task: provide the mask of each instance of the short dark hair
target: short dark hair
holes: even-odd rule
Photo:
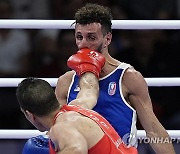
[[[16,91],[16,96],[20,106],[23,110],[27,110],[34,114],[38,116],[45,116],[47,115],[59,107],[60,104],[59,104],[55,94],[54,90],[48,82],[42,79],[40,79],[32,77],[29,77],[25,79],[18,85],[18,87]]]
[[[112,17],[112,16],[110,8],[100,5],[96,4],[88,3],[87,4],[78,10],[75,14],[75,21],[76,25],[78,23],[84,25],[96,22],[101,24],[102,26],[103,33],[113,32],[112,31],[111,27],[112,25],[112,21],[111,23]]]

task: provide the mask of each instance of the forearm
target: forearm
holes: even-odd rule
[[[174,148],[172,142],[172,141],[169,136],[166,130],[162,127],[158,128],[160,129],[155,129],[155,131],[151,133],[147,133],[147,137],[150,138],[150,142],[151,140],[150,144],[151,146],[157,154],[175,154]]]
[[[79,105],[86,108],[91,109],[96,105],[99,94],[99,83],[97,77],[92,73],[86,73],[82,75],[79,82],[80,91],[79,92],[76,99],[71,102],[71,104],[78,105]]]

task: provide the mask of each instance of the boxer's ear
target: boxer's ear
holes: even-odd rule
[[[27,119],[32,123],[34,123],[35,119],[36,119],[34,115],[35,114],[33,114],[27,110],[23,112],[25,113],[24,114]]]

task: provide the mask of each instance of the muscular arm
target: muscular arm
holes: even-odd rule
[[[142,125],[146,132],[147,137],[154,138],[155,138],[159,137],[160,139],[163,138],[167,141],[168,138],[169,140],[169,136],[167,132],[164,128],[160,123],[156,117],[153,111],[152,105],[148,90],[148,87],[144,79],[141,74],[133,69],[128,69],[125,74],[123,78],[123,84],[125,87],[127,91],[128,95],[128,100],[132,106],[136,109],[138,117]],[[172,154],[176,153],[174,151],[173,145],[169,142],[170,143],[164,142],[166,143],[152,143],[150,144],[151,146],[157,154]]]
[[[85,108],[91,109],[96,105],[99,94],[99,85],[97,77],[92,73],[87,72],[82,75],[79,82],[80,91],[79,92],[76,99],[69,103],[76,105],[79,105]],[[67,97],[68,91],[72,78],[74,71],[69,71],[71,72],[68,72],[59,78],[58,81],[55,91],[56,95],[58,100],[61,105],[66,104],[67,104]]]
[[[59,77],[55,90],[55,93],[58,100],[61,105],[67,104],[67,96],[70,84],[71,84],[72,77],[75,72],[74,71],[70,71],[68,72],[67,72],[63,75]]]
[[[79,105],[85,108],[91,109],[96,105],[99,94],[99,85],[97,77],[92,73],[86,72],[88,73],[83,74],[80,79],[79,84],[80,90],[78,94],[76,99],[70,102],[70,104]]]
[[[49,135],[52,141],[55,145],[56,149],[58,150],[57,154],[87,154],[88,152],[87,142],[86,141],[84,137],[73,125],[68,123],[69,122],[62,122],[53,126],[50,131]]]

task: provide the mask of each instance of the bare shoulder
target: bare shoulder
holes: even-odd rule
[[[62,105],[67,103],[66,101],[68,90],[72,80],[72,76],[73,76],[75,72],[73,71],[69,71],[67,72],[63,75],[58,78],[57,84],[55,90],[56,95],[58,100]]]
[[[73,117],[75,116],[76,118],[76,113],[73,111],[68,111],[70,112],[66,112],[61,115],[61,119],[60,117],[55,124],[51,127],[50,131],[50,135],[55,138],[57,137],[66,138],[67,136],[67,134],[72,133],[69,130],[69,129],[74,130],[72,129],[76,129],[76,128],[73,122],[73,119],[77,119]],[[60,132],[62,133],[59,133]]]
[[[69,136],[69,129],[74,127],[70,126],[72,125],[69,125],[69,123],[59,122],[61,123],[58,123],[52,126],[49,132],[49,135],[55,146],[55,149],[59,151],[60,149],[64,149],[65,146],[68,141],[67,136]]]
[[[58,85],[61,84],[59,85],[64,84],[71,81],[72,80],[72,76],[73,76],[75,72],[73,71],[69,71],[59,77],[58,80],[57,85]]]
[[[129,67],[131,68],[128,68],[124,74],[124,78],[127,79],[132,79],[130,80],[135,79],[133,80],[140,79],[144,79],[141,73],[133,68],[134,67]]]
[[[136,89],[140,87],[147,87],[147,84],[144,78],[140,72],[136,70],[132,67],[128,68],[124,74],[122,81],[124,86],[127,87],[130,91],[134,91]]]

